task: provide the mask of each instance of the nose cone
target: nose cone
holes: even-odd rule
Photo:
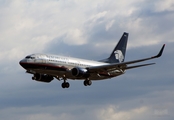
[[[23,60],[19,61],[19,64],[23,67],[24,67],[24,63],[26,63],[26,60],[22,59]]]
[[[23,63],[22,59],[20,62],[19,60],[19,63],[22,67],[22,61]]]

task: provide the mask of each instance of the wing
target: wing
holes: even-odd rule
[[[154,56],[147,58],[141,59],[130,61],[119,63],[115,63],[107,65],[99,66],[94,66],[86,68],[90,71],[88,72],[99,72],[106,71],[110,71],[118,69],[130,69],[140,67],[151,65],[155,64],[156,63],[145,64],[133,66],[129,66],[127,65],[132,64],[145,61],[148,60],[157,58],[161,56],[163,52],[165,45],[166,44],[164,44],[159,52],[156,56]]]

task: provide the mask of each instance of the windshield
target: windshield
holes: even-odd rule
[[[29,56],[24,57],[27,59],[35,59],[35,57]]]

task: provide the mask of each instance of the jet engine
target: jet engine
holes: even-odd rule
[[[34,80],[43,82],[47,82],[47,83],[51,82],[54,78],[52,76],[44,74],[36,74],[31,78]]]
[[[78,77],[83,77],[88,78],[90,75],[87,69],[78,67],[76,67],[71,70],[73,76]]]

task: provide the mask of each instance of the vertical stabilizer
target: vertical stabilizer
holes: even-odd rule
[[[126,51],[128,37],[128,33],[124,32],[121,38],[118,43],[115,47],[109,58],[108,58],[104,60],[102,60],[102,62],[115,63],[117,63],[124,62]]]

